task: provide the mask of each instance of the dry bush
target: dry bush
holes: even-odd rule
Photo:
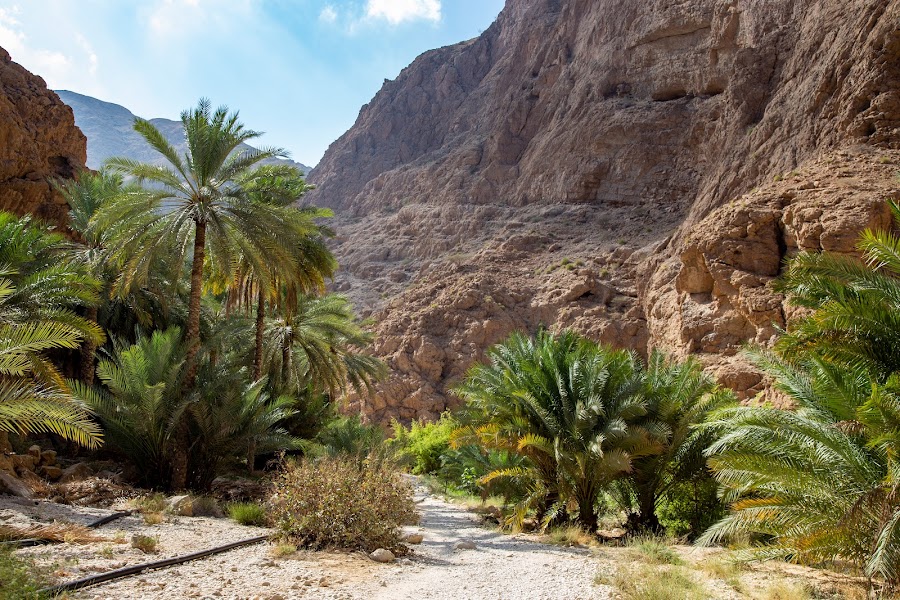
[[[400,525],[416,523],[418,518],[412,498],[412,490],[399,474],[382,464],[361,463],[354,457],[337,456],[314,461],[309,460],[287,464],[275,485],[275,494],[272,500],[272,516],[276,525],[290,541],[312,549],[329,548],[360,549],[369,552],[382,548],[403,552],[404,548],[401,544]]]
[[[692,572],[685,568],[671,565],[658,564],[656,565],[640,565],[623,568],[618,570],[613,577],[612,583],[618,590],[624,600],[702,600],[710,597],[705,589],[694,577]]]
[[[139,534],[134,534],[131,539],[131,546],[147,554],[153,553],[157,552],[158,538]]]

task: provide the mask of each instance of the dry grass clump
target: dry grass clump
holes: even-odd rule
[[[596,538],[579,526],[574,525],[552,528],[546,535],[543,540],[547,543],[555,545],[571,547],[598,546]]]
[[[315,549],[326,548],[360,549],[369,552],[381,547],[402,553],[406,548],[401,544],[400,525],[416,523],[418,518],[412,498],[412,489],[398,473],[381,464],[371,464],[353,457],[336,456],[315,461],[289,462],[276,482],[272,505],[272,519],[287,539],[301,546]]]
[[[289,556],[295,554],[298,550],[297,546],[292,544],[282,543],[274,546],[271,550],[271,555],[276,558],[281,558]]]
[[[36,539],[52,542],[59,542],[79,544],[107,541],[104,537],[98,535],[90,529],[81,525],[55,522],[49,525],[34,526],[26,528],[18,528],[5,525],[0,526],[0,540],[13,540]]]
[[[691,571],[683,567],[671,565],[645,565],[619,569],[612,579],[610,583],[616,587],[624,600],[701,600],[710,597],[701,584],[691,577]]]
[[[809,587],[802,584],[785,581],[777,581],[765,589],[760,597],[760,600],[811,600],[813,596]]]
[[[671,542],[663,538],[652,536],[636,536],[629,539],[627,546],[637,558],[647,563],[662,565],[682,565],[684,561],[680,557],[677,553],[671,546]]]
[[[134,534],[131,539],[131,546],[147,554],[153,553],[157,552],[158,538],[140,534]]]

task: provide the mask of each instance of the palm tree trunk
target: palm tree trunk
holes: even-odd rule
[[[194,387],[198,368],[197,357],[200,347],[199,327],[200,323],[200,306],[202,286],[203,267],[205,252],[206,223],[196,221],[194,248],[191,275],[191,282],[186,337],[187,351],[185,365],[185,378],[182,393],[187,395]],[[185,414],[176,426],[172,463],[172,474],[171,487],[175,490],[183,490],[187,484],[189,433]]]
[[[81,348],[81,381],[87,385],[92,385],[94,380],[95,371],[94,364],[94,360],[97,348],[96,343],[86,338]],[[87,310],[86,319],[96,324],[98,319],[98,307],[91,307]]]
[[[201,296],[203,279],[203,266],[205,255],[206,223],[197,221],[195,229],[195,236],[192,266],[186,337],[187,351],[186,357],[185,390],[190,391],[194,385],[198,366],[196,358],[200,348],[200,337],[199,333]]]
[[[258,295],[258,301],[256,319],[255,344],[255,348],[253,372],[253,380],[258,381],[262,375],[263,349],[264,337],[265,315],[265,299],[262,287],[259,288]]]
[[[282,343],[282,381],[283,391],[286,391],[288,387],[290,377],[291,359],[292,361],[291,352],[291,346],[292,346],[290,337],[286,337]]]

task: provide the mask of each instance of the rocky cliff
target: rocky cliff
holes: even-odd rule
[[[20,214],[31,213],[49,222],[63,224],[68,221],[66,201],[51,186],[49,181],[54,178],[67,178],[86,166],[86,139],[75,125],[72,110],[60,101],[59,97],[48,89],[44,81],[14,62],[6,51],[0,48],[0,209]]]
[[[432,417],[456,401],[446,390],[485,349],[517,328],[572,326],[600,340],[645,352],[655,346],[680,355],[696,353],[727,383],[747,394],[759,388],[759,378],[736,354],[745,341],[766,342],[785,321],[785,305],[769,286],[787,256],[801,248],[852,252],[855,235],[864,226],[889,224],[882,200],[899,193],[895,177],[900,155],[900,0],[645,0],[510,0],[494,24],[477,39],[423,54],[362,109],[354,127],[333,144],[310,178],[318,187],[309,200],[338,210],[338,254],[346,271],[335,285],[377,316],[378,350],[395,372],[373,397],[353,398],[351,406],[374,419]]]

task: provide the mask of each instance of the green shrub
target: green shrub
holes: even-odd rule
[[[390,470],[384,464],[366,461],[360,462],[349,456],[336,456],[314,461],[289,462],[276,482],[272,504],[274,523],[292,543],[315,549],[328,548],[361,549],[370,552],[380,547],[402,552],[400,526],[416,522],[418,518],[412,498],[412,490],[399,473]]]
[[[5,549],[0,549],[0,600],[28,600],[42,597],[38,592],[43,583],[35,567],[27,559],[16,556],[12,551]]]
[[[707,475],[693,481],[685,481],[676,483],[661,500],[657,509],[659,520],[669,536],[676,537],[685,536],[692,539],[698,536],[716,522],[725,516],[727,512],[726,506],[720,500],[717,493],[718,487],[716,482],[711,476]]]
[[[329,456],[348,455],[364,458],[380,447],[384,439],[383,431],[377,426],[363,424],[357,416],[350,417],[340,417],[329,422],[318,435],[315,441],[322,448],[322,453]]]
[[[683,561],[667,540],[661,538],[649,536],[635,536],[629,540],[628,547],[634,551],[645,562],[650,564],[665,565],[682,565]]]
[[[157,552],[158,538],[140,534],[134,534],[131,539],[131,546],[136,549],[148,554]]]
[[[249,526],[265,526],[268,522],[268,514],[265,507],[255,503],[249,502],[231,504],[228,508],[228,516],[242,525]]]
[[[449,451],[450,443],[450,436],[459,425],[455,419],[448,413],[444,413],[437,422],[427,423],[423,421],[413,421],[408,428],[396,421],[392,422],[393,438],[388,441],[388,445],[395,453],[398,459],[410,466],[413,473],[418,474],[430,474],[435,473],[442,467],[442,456]]]

